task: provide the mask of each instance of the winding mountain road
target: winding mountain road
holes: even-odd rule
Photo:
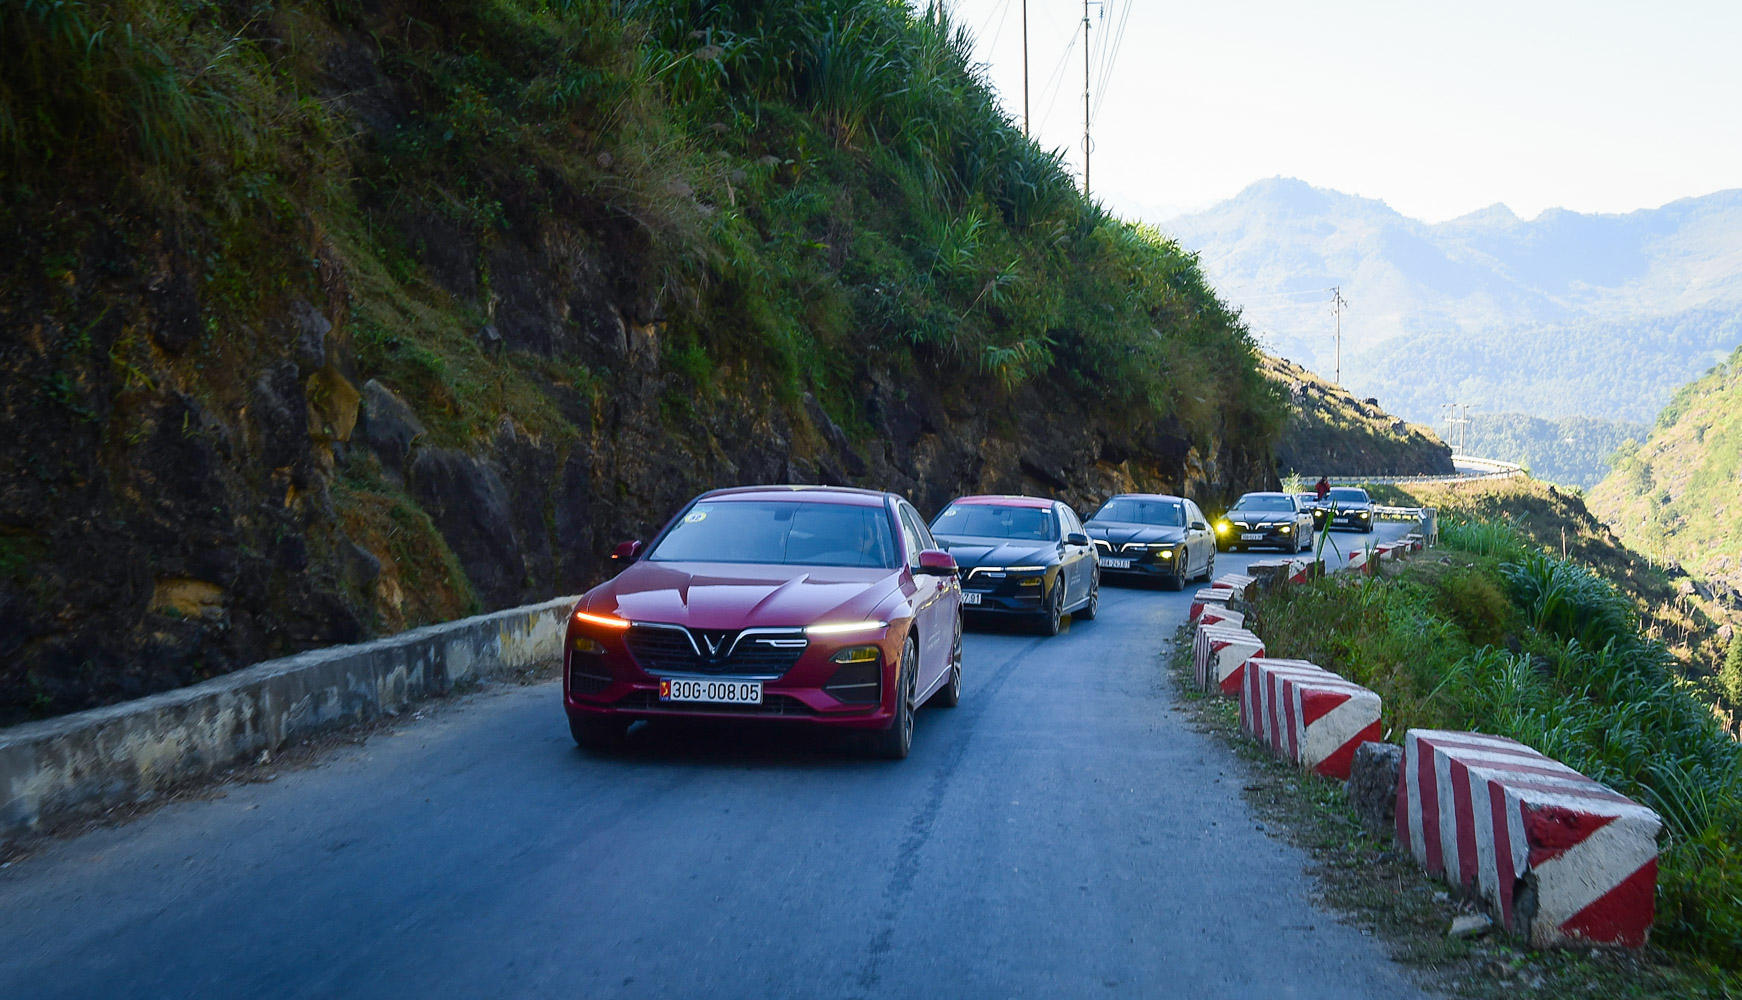
[[[220,798],[172,804],[134,822],[51,843],[0,873],[0,991],[6,997],[704,997],[1421,997],[1377,942],[1313,905],[1303,854],[1263,833],[1240,795],[1239,768],[1226,748],[1178,714],[1159,653],[1183,619],[1190,595],[1107,585],[1098,617],[1049,640],[1003,628],[969,633],[962,707],[920,712],[913,755],[902,764],[868,760],[780,728],[643,727],[619,757],[577,752],[564,725],[556,683],[494,687],[267,783],[226,786]],[[1264,556],[1220,555],[1220,572]],[[1402,525],[1381,525],[1376,541],[1401,536]]]

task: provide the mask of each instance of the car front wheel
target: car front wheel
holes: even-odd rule
[[[892,760],[905,759],[911,750],[914,720],[914,707],[913,702],[918,664],[917,645],[910,636],[904,644],[897,685],[895,713],[888,729],[874,733],[872,741],[873,752],[880,757]]]
[[[1063,614],[1064,584],[1062,576],[1054,585],[1045,610],[1040,621],[1039,628],[1041,634],[1049,637],[1057,635],[1061,629]]]
[[[959,704],[962,684],[962,669],[963,629],[959,616],[952,651],[948,678],[944,686],[934,693],[927,703],[945,708],[953,708]]]

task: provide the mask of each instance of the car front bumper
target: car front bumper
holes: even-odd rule
[[[812,638],[798,658],[776,676],[750,671],[656,671],[643,669],[621,635],[581,629],[572,620],[564,648],[563,705],[571,720],[594,722],[609,719],[631,721],[661,718],[752,719],[866,730],[886,729],[896,716],[895,664],[899,662],[907,632],[905,625],[888,627],[882,634],[850,637]],[[762,684],[762,702],[757,705],[660,701],[660,679],[755,680]],[[831,658],[843,649],[872,645],[880,651],[876,666],[859,666],[857,676],[846,675],[854,666],[837,663]],[[848,700],[839,684],[876,680],[875,693],[864,692],[871,700]],[[604,654],[577,652],[577,639],[590,639],[605,646]]]
[[[1243,528],[1234,524],[1226,534],[1218,533],[1218,542],[1223,549],[1238,547],[1263,546],[1273,546],[1292,550],[1300,546],[1294,525],[1256,525]],[[1283,526],[1290,529],[1286,532],[1282,531]]]

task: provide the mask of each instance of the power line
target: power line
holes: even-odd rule
[[[1106,98],[1112,76],[1112,71],[1122,47],[1122,42],[1133,5],[1132,0],[1125,0],[1119,12],[1117,23],[1114,29],[1110,47],[1111,51],[1106,55],[1098,89],[1099,95],[1094,104],[1094,118],[1098,121],[1099,111]],[[1103,43],[1104,51],[1109,47]]]
[[[1071,36],[1071,40],[1049,79],[1047,84],[1042,88],[1043,96],[1047,87],[1051,87],[1056,79],[1059,85],[1058,89],[1054,90],[1052,100],[1047,106],[1047,110],[1042,119],[1041,131],[1045,128],[1058,96],[1062,91],[1062,72],[1073,51],[1078,39],[1074,31]]]

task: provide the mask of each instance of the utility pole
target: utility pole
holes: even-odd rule
[[[1030,134],[1029,81],[1028,36],[1028,0],[1022,0],[1022,38],[1023,60],[1023,131],[1026,139]]]
[[[1462,455],[1466,454],[1466,440],[1465,431],[1469,421],[1469,404],[1452,403],[1443,405],[1448,411],[1447,428],[1456,428],[1457,432],[1458,444],[1455,454]],[[1462,412],[1460,417],[1460,407]]]
[[[1084,75],[1084,130],[1083,139],[1084,161],[1084,194],[1087,199],[1090,192],[1090,51],[1089,34],[1090,30],[1089,7],[1091,0],[1084,0],[1083,9]]]
[[[1343,307],[1349,303],[1343,296],[1343,286],[1335,284],[1331,288],[1331,312],[1336,315],[1336,383],[1343,386]]]

